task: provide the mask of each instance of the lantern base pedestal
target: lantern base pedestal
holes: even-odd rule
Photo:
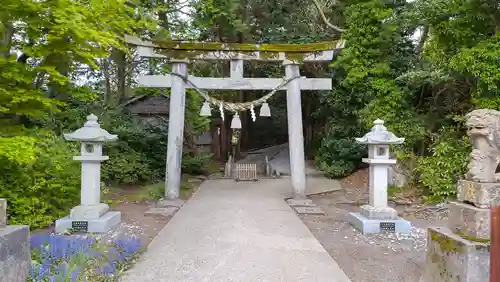
[[[97,233],[105,233],[114,227],[118,225],[121,221],[121,212],[112,211],[114,212],[108,212],[99,218],[97,219],[70,219],[69,216],[56,220],[55,233],[63,233],[67,230],[70,229],[76,232]]]
[[[489,243],[484,243],[476,242],[465,239],[458,235],[453,233],[449,228],[431,227],[428,230],[428,241],[427,248],[426,263],[423,276],[421,277],[420,282],[483,282],[490,281],[489,277],[490,269],[490,262]]]
[[[350,224],[363,234],[377,233],[384,232],[405,233],[409,233],[411,228],[411,223],[408,221],[401,218],[393,219],[372,219],[365,216],[358,212],[359,213],[350,213],[348,217]]]

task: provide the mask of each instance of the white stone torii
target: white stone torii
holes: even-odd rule
[[[169,119],[166,177],[166,199],[172,201],[178,201],[181,176],[181,165],[185,109],[185,88],[192,88],[191,84],[186,84],[182,78],[176,75],[185,76],[199,88],[209,90],[272,90],[282,84],[283,80],[278,78],[243,78],[243,62],[247,60],[268,61],[281,61],[285,67],[285,73],[287,80],[300,75],[299,62],[287,59],[287,55],[283,52],[275,52],[276,56],[264,56],[258,50],[249,54],[244,54],[226,50],[207,52],[191,56],[190,60],[230,60],[231,68],[230,77],[219,78],[187,76],[187,66],[188,60],[172,58],[156,52],[154,48],[162,48],[151,42],[143,41],[136,37],[126,35],[125,39],[126,43],[137,46],[138,56],[146,58],[155,58],[168,59],[172,64],[172,72],[178,75],[165,74],[161,75],[145,75],[138,78],[139,86],[158,88],[171,88],[169,116],[176,117]],[[293,190],[293,197],[298,199],[305,198],[306,181],[304,144],[301,103],[301,90],[332,90],[332,80],[328,78],[319,79],[302,77],[291,81],[280,90],[287,90],[287,111],[290,157],[291,178]],[[344,46],[344,42],[340,41],[337,45],[337,49],[303,54],[302,62],[331,61],[336,51]]]

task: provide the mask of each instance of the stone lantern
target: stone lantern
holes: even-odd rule
[[[106,130],[102,129],[97,121],[98,119],[93,113],[87,117],[87,121],[83,127],[72,133],[64,134],[66,140],[81,142],[81,155],[72,157],[74,160],[81,161],[82,165],[81,174],[81,200],[79,205],[71,209],[69,216],[60,219],[56,221],[56,232],[60,233],[70,228],[79,232],[103,233],[115,226],[121,221],[121,212],[109,212],[109,205],[100,202],[100,192],[101,180],[100,176],[101,162],[109,159],[109,156],[103,156],[103,143],[109,141],[113,141],[117,139],[117,135],[109,134]]]
[[[388,171],[390,166],[396,164],[396,160],[390,158],[389,146],[403,143],[405,138],[398,138],[384,126],[384,121],[377,119],[374,124],[370,132],[361,138],[355,138],[358,143],[368,145],[368,158],[364,158],[363,162],[369,164],[369,204],[362,206],[359,213],[350,213],[349,219],[351,224],[364,234],[371,233],[378,233],[382,231],[386,231],[402,233],[408,233],[411,226],[409,222],[398,217],[397,211],[387,205]]]

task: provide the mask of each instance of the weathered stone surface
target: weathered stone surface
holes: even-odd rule
[[[492,205],[500,203],[500,183],[483,183],[466,180],[459,180],[457,187],[457,198],[459,201],[466,202],[473,204],[477,207],[482,208],[490,208]]]
[[[100,204],[92,205],[78,205],[71,209],[70,214],[70,219],[75,220],[91,220],[98,219],[109,211],[109,207],[107,204],[103,203],[98,203]]]
[[[468,204],[456,202],[451,202],[449,205],[449,227],[452,231],[465,237],[470,237],[470,239],[475,239],[486,240],[490,238],[490,210],[476,207]]]
[[[299,214],[319,215],[324,215],[324,211],[321,208],[317,207],[294,207],[295,211]]]
[[[421,282],[485,282],[489,281],[489,248],[488,244],[469,241],[455,234],[447,228],[433,227],[429,229],[426,264]]]
[[[388,185],[394,186],[399,188],[404,187],[407,185],[408,181],[408,175],[410,175],[409,171],[402,166],[402,165],[398,163],[388,168]]]
[[[0,282],[25,282],[28,276],[28,268],[31,261],[31,256],[29,242],[29,226],[5,226],[0,228]]]
[[[183,206],[184,202],[183,200],[179,199],[171,200],[165,199],[161,199],[156,203],[156,207],[161,208],[174,207],[179,208]]]
[[[167,207],[165,208],[152,208],[148,209],[145,213],[146,216],[162,216],[167,217],[172,216],[177,212],[179,208],[175,207]]]
[[[398,219],[398,214],[396,210],[390,207],[376,207],[369,205],[362,205],[360,209],[360,214],[370,219]]]
[[[479,109],[473,111],[466,115],[467,120],[465,125],[469,128],[467,133],[471,140],[473,150],[470,154],[468,169],[466,176],[468,180],[487,183],[496,182],[496,174],[495,174],[498,163],[498,158],[500,155],[500,112],[495,110],[487,109]]]
[[[0,227],[5,226],[7,223],[7,203],[6,199],[0,199]]]
[[[314,207],[317,205],[313,204],[312,200],[308,199],[288,199],[287,202],[291,207]]]

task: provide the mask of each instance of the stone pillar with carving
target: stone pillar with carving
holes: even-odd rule
[[[106,232],[118,224],[121,220],[121,212],[109,212],[109,205],[100,202],[101,184],[100,172],[101,168],[101,162],[109,159],[109,157],[103,155],[103,142],[116,140],[118,136],[110,134],[105,130],[101,128],[98,122],[98,118],[94,114],[87,116],[87,121],[83,127],[72,133],[64,134],[65,138],[70,141],[79,141],[81,144],[81,156],[73,156],[73,159],[81,162],[81,195],[80,204],[72,209],[69,216],[57,220],[55,228],[57,233],[61,233],[68,229],[81,232],[100,233]]]
[[[466,115],[468,132],[472,145],[472,151],[469,158],[468,171],[464,179],[457,181],[457,200],[449,203],[449,215],[448,226],[442,227],[430,227],[428,233],[427,260],[422,282],[478,282],[489,281],[489,266],[490,256],[489,252],[490,230],[490,205],[500,203],[500,184],[496,176],[496,170],[500,153],[500,111],[485,109],[479,109]]]
[[[388,199],[387,195],[388,183],[388,174],[390,166],[396,164],[396,159],[390,159],[389,145],[403,144],[404,138],[397,137],[384,126],[384,121],[378,119],[375,121],[371,131],[361,138],[356,138],[356,142],[368,145],[368,157],[362,160],[369,165],[369,191],[370,199],[368,205],[363,205],[359,213],[350,213],[349,220],[352,225],[364,234],[373,233],[377,233],[384,231],[403,233],[408,233],[411,227],[411,223],[399,217],[396,210],[388,206]]]

